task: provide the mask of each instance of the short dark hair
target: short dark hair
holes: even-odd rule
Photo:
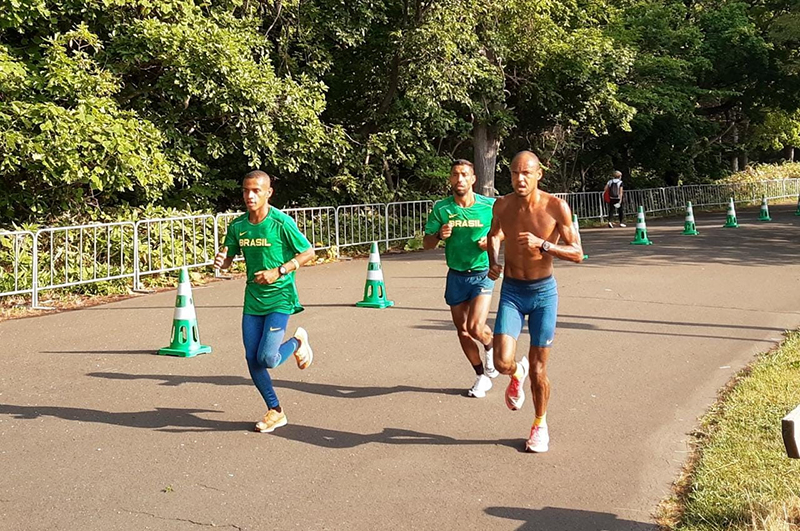
[[[271,185],[271,178],[266,172],[259,170],[253,170],[244,175],[242,180],[253,179],[266,178]]]
[[[465,159],[456,159],[452,162],[450,170],[451,168],[451,170],[456,167],[459,166],[466,166],[474,170],[474,166],[473,163]]]

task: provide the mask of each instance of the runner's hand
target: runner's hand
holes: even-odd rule
[[[228,248],[224,246],[221,251],[216,254],[213,265],[214,269],[221,269],[227,256],[227,252]]]
[[[487,237],[482,237],[484,238],[479,239],[477,243],[479,248],[482,250],[487,250],[488,246]]]
[[[451,236],[452,232],[452,225],[448,223],[441,226],[439,233],[440,239],[445,240]]]
[[[539,249],[539,248],[544,240],[528,232],[523,232],[518,235],[517,241],[520,246],[525,247],[532,250],[535,249]]]
[[[272,284],[281,276],[277,268],[272,269],[259,271],[255,273],[254,278],[254,282],[258,284]]]
[[[502,274],[502,266],[499,264],[491,265],[487,274],[488,278],[494,281],[498,279]]]

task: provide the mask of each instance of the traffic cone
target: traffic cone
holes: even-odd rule
[[[765,196],[762,196],[762,200],[760,212],[759,217],[759,221],[766,222],[771,221],[772,219],[769,214],[768,204]]]
[[[577,214],[573,214],[573,225],[578,236],[578,239],[582,247],[582,238],[580,234],[578,218]],[[589,258],[589,254],[584,254],[583,256],[583,260],[585,260]]]
[[[686,210],[685,223],[685,227],[682,235],[698,235],[699,233],[696,229],[695,218],[694,220],[692,204],[691,202],[687,202]]]
[[[373,242],[369,258],[366,282],[364,292],[364,299],[355,305],[359,307],[376,308],[386,308],[394,305],[394,302],[387,299],[385,286],[383,277],[377,243]]]
[[[197,355],[211,352],[211,347],[200,344],[198,325],[191,290],[191,285],[186,268],[181,268],[179,278],[173,322],[171,344],[157,352],[161,355],[169,355],[183,357],[192,357]]]
[[[795,213],[796,216],[800,216],[800,193],[798,196],[798,200],[797,209]]]
[[[739,226],[738,223],[733,198],[730,198],[729,204],[727,212],[726,221],[724,228],[736,228]]]
[[[639,206],[638,208],[636,228],[635,239],[630,243],[636,245],[651,245],[654,243],[648,239],[643,206]]]

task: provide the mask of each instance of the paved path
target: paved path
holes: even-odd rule
[[[792,215],[794,207],[772,207],[774,223],[757,223],[757,208],[740,212],[741,229],[721,229],[723,214],[698,215],[699,238],[679,236],[682,220],[650,222],[653,247],[631,247],[633,228],[583,230],[589,260],[581,265],[557,264],[561,315],[550,371],[554,389],[548,418],[553,439],[550,453],[535,456],[520,451],[534,413],[529,400],[521,412],[509,412],[503,404],[504,378],[482,401],[462,396],[474,377],[458,347],[442,297],[445,269],[440,251],[384,257],[383,266],[394,308],[380,311],[354,308],[363,288],[366,262],[359,260],[303,269],[298,282],[307,310],[290,321],[309,329],[317,357],[311,369],[302,373],[290,362],[272,373],[291,424],[269,435],[249,431],[265,410],[245,370],[239,328],[243,282],[230,280],[195,290],[202,340],[215,348],[213,354],[192,359],[159,357],[152,353],[167,343],[175,292],[144,296],[90,309],[0,323],[0,527],[4,530],[191,530],[205,526],[249,530],[481,529],[543,531],[655,530],[650,516],[686,457],[686,435],[732,373],[780,339],[783,330],[800,326],[800,218]]]

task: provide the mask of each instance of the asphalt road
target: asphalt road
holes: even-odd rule
[[[153,352],[168,344],[175,292],[148,295],[88,309],[0,323],[0,530],[187,530],[208,527],[254,530],[477,529],[543,531],[655,530],[651,515],[687,456],[687,437],[720,388],[740,368],[781,339],[783,330],[800,327],[800,223],[793,206],[771,207],[774,222],[758,223],[758,208],[739,211],[740,229],[723,229],[724,214],[697,214],[700,237],[681,236],[682,219],[648,222],[653,247],[631,247],[633,219],[627,229],[586,229],[582,233],[589,260],[580,265],[557,263],[561,312],[549,370],[553,390],[548,418],[552,440],[550,453],[537,455],[522,452],[534,413],[529,398],[521,412],[507,411],[502,400],[507,378],[500,377],[484,400],[464,396],[475,375],[461,353],[443,298],[445,268],[442,251],[384,256],[383,269],[393,309],[373,310],[353,307],[362,295],[367,261],[357,260],[302,269],[298,282],[305,311],[289,321],[308,328],[316,356],[311,369],[300,372],[291,360],[271,373],[290,424],[269,435],[250,431],[265,409],[247,374],[239,335],[243,281],[224,281],[194,290],[202,340],[214,348],[213,354],[187,359],[156,356]],[[527,335],[523,333],[519,356],[527,349]]]

